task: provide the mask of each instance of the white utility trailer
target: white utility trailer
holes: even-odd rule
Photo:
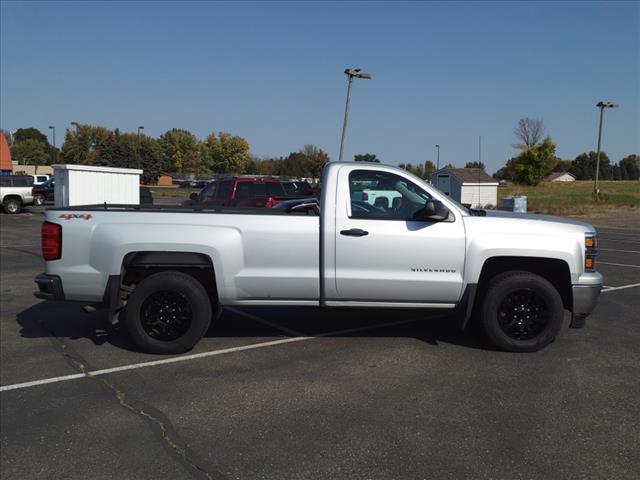
[[[138,169],[103,167],[88,165],[58,164],[52,165],[55,179],[55,207],[100,204],[104,203],[113,204],[131,204],[136,205],[140,203],[140,176],[144,170]]]

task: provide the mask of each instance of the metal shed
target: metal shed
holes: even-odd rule
[[[441,191],[455,200],[465,205],[474,207],[490,205],[497,206],[497,190],[499,182],[491,177],[481,169],[477,168],[444,168],[433,173],[432,178],[432,183]]]
[[[140,176],[144,170],[136,169],[103,167],[88,165],[77,165],[57,164],[52,166],[54,171],[55,183],[55,206],[60,207],[80,205],[100,204],[105,202],[115,204],[140,204]]]

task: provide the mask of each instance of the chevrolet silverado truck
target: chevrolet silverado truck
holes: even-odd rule
[[[563,325],[564,310],[571,312],[571,327],[581,327],[596,305],[604,279],[595,269],[596,232],[590,224],[553,217],[467,209],[415,176],[396,167],[335,161],[326,165],[320,202],[294,202],[288,209],[256,209],[113,205],[79,206],[47,209],[42,227],[42,250],[47,272],[36,276],[36,297],[47,300],[85,302],[85,309],[108,308],[110,318],[119,318],[135,343],[143,350],[156,353],[177,353],[189,350],[199,341],[224,306],[285,306],[403,308],[445,311],[463,329],[471,319],[480,322],[489,339],[500,349],[519,352],[537,351],[554,341]],[[386,207],[352,199],[363,182],[372,187],[394,188],[398,200]]]

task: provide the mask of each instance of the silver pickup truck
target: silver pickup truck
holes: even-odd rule
[[[47,272],[36,277],[38,299],[85,302],[90,308],[107,307],[111,316],[119,315],[132,339],[146,352],[176,353],[190,350],[206,332],[216,313],[224,306],[287,306],[403,308],[446,310],[463,329],[471,318],[477,319],[494,345],[508,351],[537,351],[553,341],[563,325],[564,309],[571,312],[571,327],[582,327],[597,302],[603,279],[595,270],[596,232],[590,224],[560,218],[466,209],[412,174],[392,166],[334,162],[324,168],[321,202],[295,202],[286,209],[253,209],[104,205],[48,209],[42,229],[42,246]],[[355,199],[363,184],[371,188],[397,192],[392,205],[381,206]]]

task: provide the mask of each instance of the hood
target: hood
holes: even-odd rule
[[[595,231],[594,227],[588,223],[568,218],[549,215],[535,214],[521,213],[505,211],[491,210],[486,210],[486,217],[517,219],[538,221],[545,222],[551,222],[559,224],[563,224],[579,226],[591,231]]]

